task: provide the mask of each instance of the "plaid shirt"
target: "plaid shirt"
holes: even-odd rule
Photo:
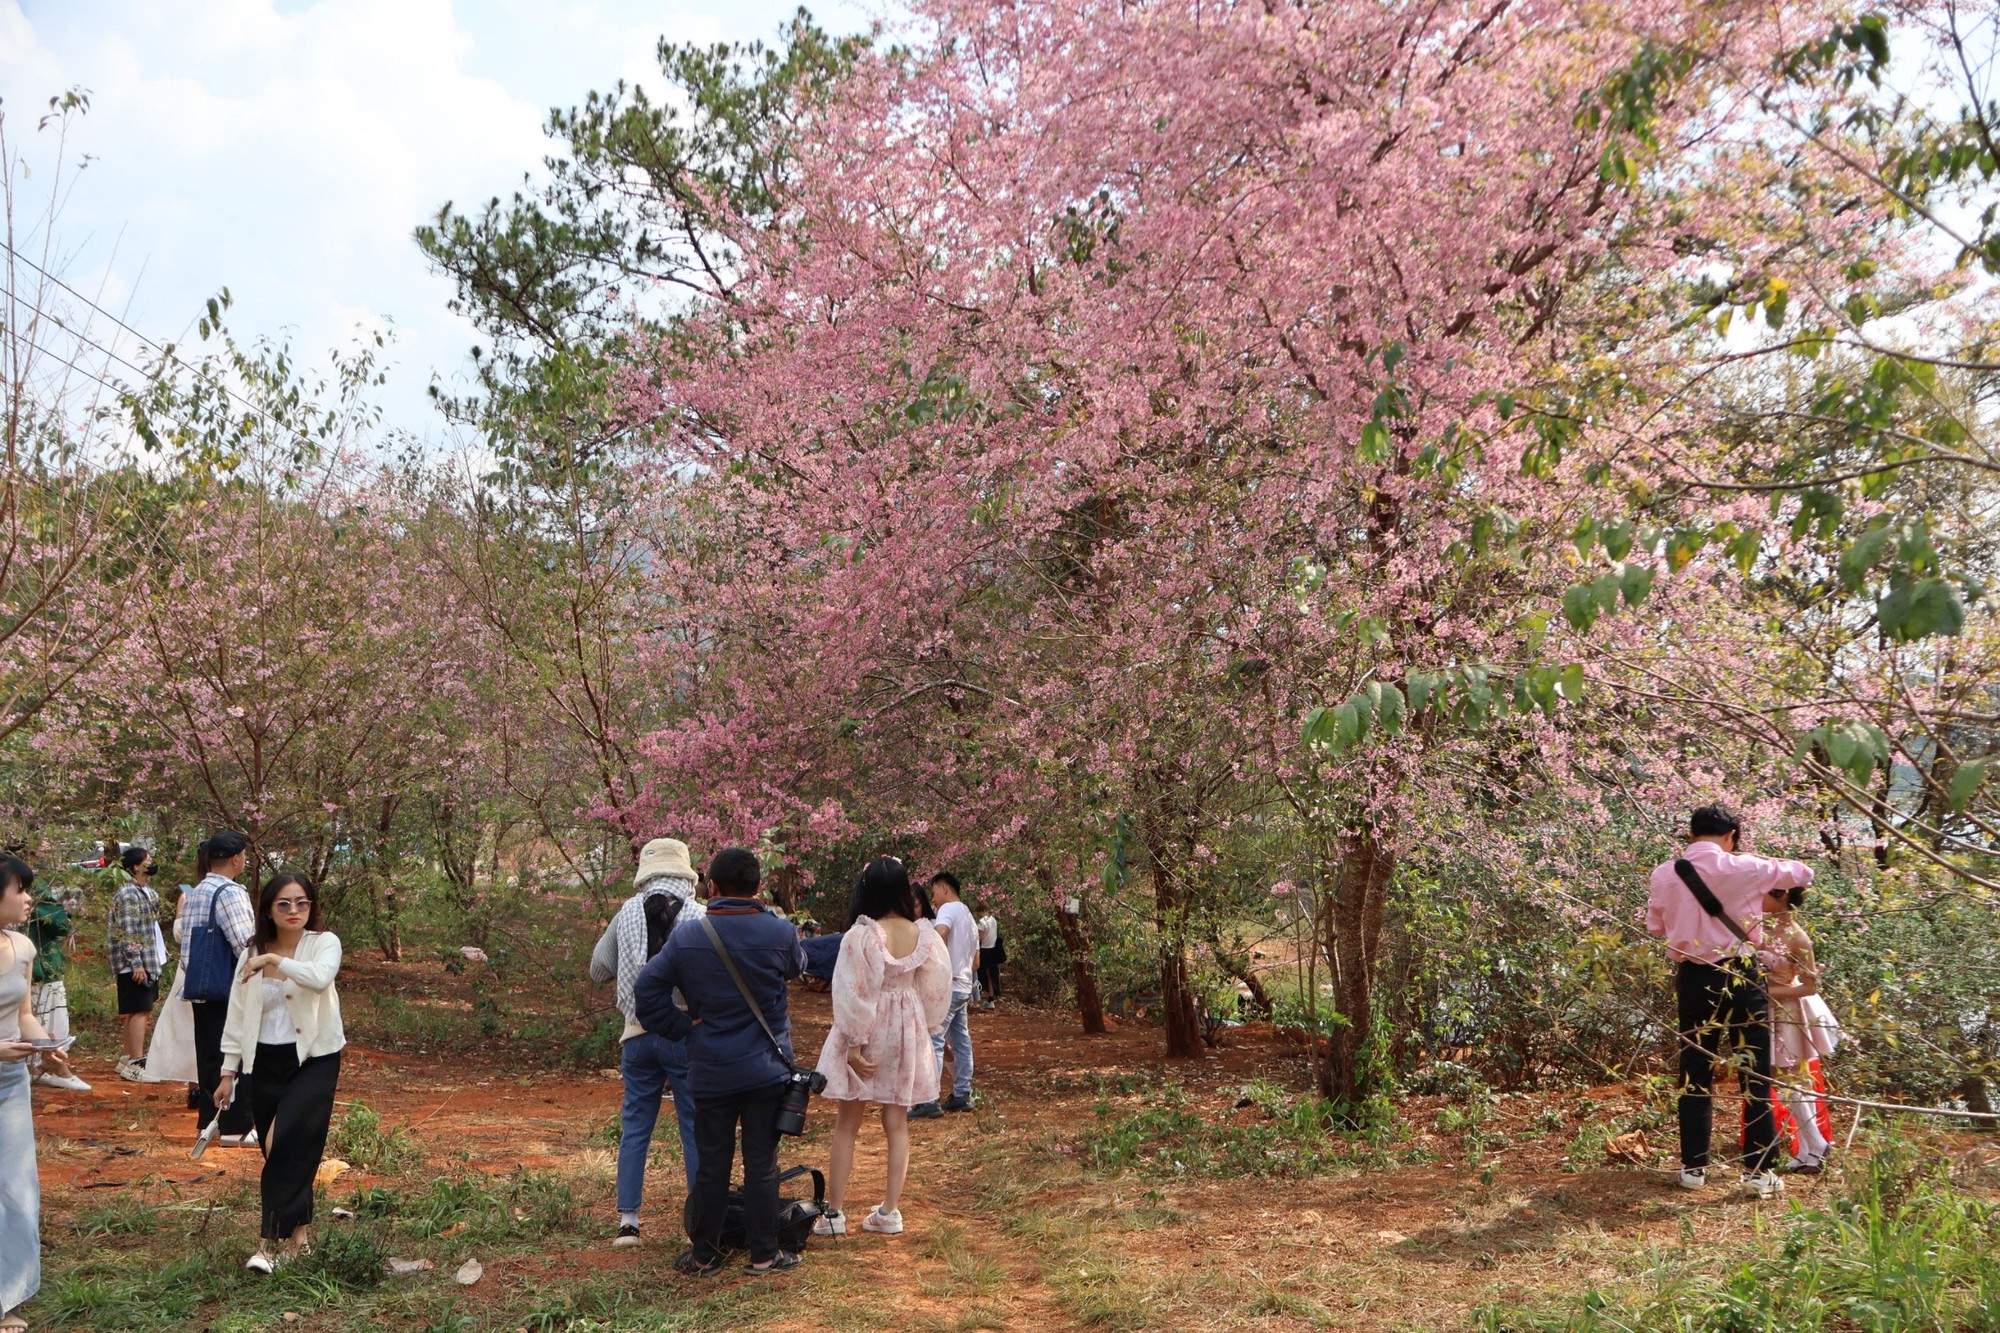
[[[254,911],[247,890],[241,885],[220,875],[210,874],[187,892],[185,908],[176,926],[177,938],[185,931],[206,924],[213,899],[216,925],[233,951],[240,954],[254,935]]]
[[[166,961],[155,943],[160,904],[157,894],[149,888],[129,879],[116,893],[112,902],[106,944],[106,954],[114,973],[121,974],[143,968],[155,979]]]

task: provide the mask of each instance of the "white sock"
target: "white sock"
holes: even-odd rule
[[[1794,1121],[1798,1137],[1797,1160],[1808,1165],[1820,1163],[1826,1153],[1829,1144],[1820,1131],[1817,1119],[1818,1100],[1816,1095],[1801,1088],[1787,1088],[1785,1092],[1784,1102]],[[1803,1073],[1798,1077],[1810,1077],[1810,1073]]]
[[[637,1227],[640,1222],[640,1215],[636,1212],[620,1212],[620,1225]]]

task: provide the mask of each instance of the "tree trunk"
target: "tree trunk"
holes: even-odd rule
[[[1210,932],[1209,940],[1217,962],[1247,989],[1252,1006],[1261,1017],[1269,1020],[1274,1014],[1274,1002],[1267,989],[1254,971],[1251,958],[1247,954],[1229,949],[1221,938],[1219,932]]]
[[[371,873],[378,878],[381,888],[377,909],[376,932],[379,948],[386,962],[400,962],[401,954],[399,893],[389,861],[391,835],[398,798],[386,797],[380,803],[376,828],[374,854],[371,858]]]
[[[1107,1030],[1102,999],[1097,983],[1090,939],[1082,915],[1082,899],[1061,899],[1056,890],[1052,872],[1046,867],[1038,867],[1037,874],[1046,895],[1055,906],[1059,930],[1071,964],[1079,1017],[1085,1034],[1104,1034]],[[1066,909],[1073,903],[1078,909],[1073,913]]]
[[[1374,1071],[1368,1066],[1367,1051],[1373,1032],[1372,995],[1389,887],[1394,868],[1394,854],[1381,845],[1377,830],[1364,825],[1345,833],[1337,844],[1338,863],[1330,876],[1320,917],[1319,945],[1331,972],[1335,1011],[1343,1021],[1331,1032],[1324,1057],[1318,1063],[1319,1093],[1337,1102],[1353,1103],[1373,1093]]]
[[[1141,827],[1155,892],[1155,915],[1163,1013],[1166,1030],[1166,1054],[1171,1058],[1193,1058],[1205,1050],[1188,960],[1187,941],[1190,894],[1182,869],[1192,861],[1192,839],[1186,834],[1187,823],[1174,808],[1175,776],[1155,778],[1146,800]]]

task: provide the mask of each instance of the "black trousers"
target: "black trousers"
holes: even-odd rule
[[[999,968],[999,950],[982,948],[979,952],[977,974],[979,984],[985,1000],[990,1002],[999,999],[1001,992],[1001,986]]]
[[[697,1099],[694,1129],[698,1155],[690,1242],[696,1261],[709,1264],[722,1256],[721,1240],[729,1183],[733,1167],[737,1125],[741,1123],[744,1164],[744,1210],[751,1262],[762,1264],[774,1258],[778,1250],[777,1223],[779,1208],[778,1149],[780,1137],[776,1125],[786,1085],[782,1083],[744,1092]]]
[[[313,1221],[314,1180],[322,1160],[330,1127],[340,1063],[340,1051],[299,1062],[296,1044],[259,1044],[248,1084],[249,1102],[265,1160],[261,1178],[262,1238],[288,1239],[296,1228]]]
[[[1675,984],[1680,1042],[1680,1091],[1677,1108],[1683,1168],[1693,1170],[1708,1166],[1713,1113],[1714,1066],[1726,1040],[1730,1049],[1748,1054],[1750,1069],[1742,1078],[1745,1099],[1743,1164],[1746,1170],[1765,1170],[1775,1139],[1771,1085],[1772,1063],[1768,997],[1760,978],[1747,963],[1713,965],[1682,960],[1676,968]]]
[[[227,1014],[227,1001],[191,1002],[194,1024],[194,1039],[198,1086],[196,1104],[198,1129],[204,1129],[217,1115],[213,1095],[219,1083],[222,1066],[221,1042]],[[253,1120],[245,1099],[239,1096],[229,1109],[222,1112],[220,1134],[240,1135],[252,1128]]]

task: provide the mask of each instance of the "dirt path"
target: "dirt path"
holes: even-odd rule
[[[1064,1015],[1006,1008],[974,1019],[980,1109],[915,1126],[904,1236],[815,1244],[797,1281],[810,1300],[780,1303],[759,1321],[802,1329],[885,1326],[963,1330],[1097,1327],[1433,1329],[1462,1326],[1477,1303],[1611,1279],[1622,1256],[1671,1237],[1691,1211],[1714,1240],[1755,1225],[1756,1208],[1720,1197],[1699,1202],[1631,1170],[1562,1168],[1577,1125],[1636,1102],[1616,1089],[1522,1102],[1504,1114],[1549,1127],[1470,1169],[1456,1139],[1427,1124],[1440,1103],[1413,1103],[1403,1153],[1432,1161],[1297,1180],[1176,1173],[1165,1156],[1148,1174],[1101,1176],[1081,1167],[1101,1107],[1114,1118],[1152,1107],[1169,1087],[1200,1122],[1257,1125],[1263,1113],[1240,1094],[1252,1079],[1297,1086],[1298,1055],[1273,1037],[1195,1062],[1165,1062],[1148,1028],[1083,1038]],[[561,1174],[579,1211],[574,1225],[537,1252],[485,1256],[487,1278],[465,1296],[501,1326],[540,1294],[576,1282],[657,1287],[678,1247],[679,1164],[656,1161],[650,1177],[646,1248],[612,1250],[614,1125],[621,1089],[614,1074],[539,1074],[351,1047],[343,1070],[341,1101],[362,1102],[424,1143],[426,1172],[543,1170]],[[185,1156],[194,1128],[180,1085],[132,1085],[85,1061],[94,1094],[37,1096],[49,1243],[57,1250],[98,1242],[77,1232],[109,1208],[144,1204],[238,1228],[260,1162],[254,1151],[215,1149],[197,1164]],[[880,1131],[865,1134],[849,1208],[858,1217],[878,1197],[884,1164]],[[826,996],[794,993],[801,1053],[816,1051],[827,1024]],[[783,1160],[824,1164],[827,1111],[818,1109],[814,1134],[788,1146]],[[332,1190],[337,1198],[381,1181],[357,1169]]]

